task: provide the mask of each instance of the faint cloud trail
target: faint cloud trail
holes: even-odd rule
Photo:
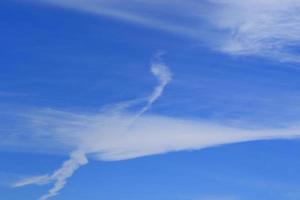
[[[202,1],[192,0],[187,0],[183,1],[177,0],[87,0],[26,0],[42,3],[52,4],[68,8],[119,19],[152,28],[177,34],[185,37],[194,39],[198,43],[202,44],[212,49],[229,55],[238,56],[257,56],[283,62],[294,62],[299,63],[300,59],[298,53],[298,48],[300,44],[300,0],[206,0]]]
[[[51,180],[55,182],[54,187],[49,190],[47,194],[42,196],[39,200],[46,200],[50,198],[51,197],[58,195],[59,191],[65,186],[67,179],[73,175],[75,171],[81,167],[82,166],[87,164],[88,162],[85,152],[81,151],[74,151],[71,155],[69,160],[65,161],[60,169],[56,170],[49,178]]]
[[[59,194],[59,192],[63,189],[67,182],[67,179],[71,177],[75,172],[76,170],[85,165],[88,164],[88,160],[87,155],[90,151],[82,150],[77,150],[72,152],[69,159],[64,162],[62,166],[58,169],[51,175],[47,175],[32,177],[25,179],[19,181],[13,184],[12,187],[21,187],[29,185],[44,185],[54,181],[54,186],[48,191],[49,192],[38,199],[41,200],[46,200]],[[161,61],[162,52],[159,52],[155,57],[154,61],[151,65],[151,70],[152,74],[156,77],[159,82],[150,96],[146,98],[147,102],[145,106],[133,117],[133,119],[129,125],[127,125],[126,130],[129,130],[131,126],[133,126],[137,119],[141,117],[152,105],[162,94],[166,86],[171,80],[171,73],[167,65]],[[127,102],[123,105],[116,105],[116,108],[110,108],[113,110],[118,110],[123,108],[127,108],[135,104],[135,100]]]
[[[132,123],[133,125],[135,121],[147,111],[151,108],[152,104],[161,96],[165,88],[170,82],[172,79],[172,74],[167,65],[161,61],[161,56],[165,53],[161,52],[160,52],[155,56],[154,61],[151,65],[151,73],[155,76],[159,83],[158,84],[154,89],[154,90],[151,95],[147,98],[147,102],[145,106],[137,113]]]
[[[12,187],[17,188],[17,187],[21,187],[34,184],[37,185],[42,185],[46,184],[50,182],[50,177],[47,175],[41,175],[43,176],[38,176],[26,178],[18,181],[12,184]]]
[[[47,184],[51,182],[54,182],[54,186],[48,191],[49,192],[38,199],[41,200],[46,200],[59,194],[59,191],[65,186],[67,179],[71,177],[77,169],[78,169],[82,166],[87,164],[88,160],[84,151],[73,151],[75,152],[71,153],[70,158],[63,163],[62,167],[55,171],[52,175],[48,175],[33,177],[26,179],[20,181],[14,184],[13,183],[13,187],[21,187],[34,184],[37,185],[43,185]]]

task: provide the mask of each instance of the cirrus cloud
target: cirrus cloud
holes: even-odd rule
[[[299,62],[299,57],[297,52],[300,42],[300,2],[297,0],[249,0],[245,1],[235,0],[207,0],[203,1],[189,0],[169,0],[165,1],[153,0],[141,0],[139,1],[129,0],[26,0],[29,1],[51,4],[92,13],[116,18],[149,27],[178,34],[195,39],[196,41],[206,45],[212,49],[231,55],[252,55],[269,58],[285,62]]]
[[[88,156],[92,155],[94,159],[105,161],[117,161],[177,151],[190,150],[197,150],[227,144],[250,141],[274,139],[291,139],[300,137],[300,126],[292,126],[280,129],[248,129],[223,125],[210,122],[190,119],[182,119],[151,114],[144,114],[162,94],[166,86],[171,80],[171,74],[167,65],[161,62],[154,62],[151,66],[153,75],[157,78],[158,84],[151,95],[145,99],[145,106],[135,114],[124,109],[130,107],[131,102],[126,103],[126,106],[117,105],[116,108],[109,109],[99,113],[80,113],[66,112],[49,109],[43,109],[22,115],[23,119],[19,126],[21,129],[20,134],[16,135],[15,140],[11,141],[6,144],[20,149],[20,142],[24,143],[24,139],[28,139],[28,146],[23,147],[28,149],[32,148],[36,151],[51,151],[54,149],[61,149],[70,154],[69,160],[65,161],[62,166],[51,174],[28,178],[18,181],[11,186],[16,187],[20,187],[28,185],[42,185],[54,182],[54,186],[44,195],[39,200],[46,200],[58,194],[61,189],[65,186],[67,179],[71,177],[76,170],[82,166],[88,164]],[[2,141],[11,140],[4,135]]]

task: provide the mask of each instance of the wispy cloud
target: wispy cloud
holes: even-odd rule
[[[56,196],[59,192],[65,185],[68,178],[72,176],[75,171],[83,165],[87,164],[88,160],[86,154],[90,153],[86,147],[83,148],[78,146],[79,148],[71,153],[70,159],[64,162],[61,168],[57,170],[51,175],[46,175],[26,178],[18,181],[11,186],[14,187],[21,187],[34,184],[37,185],[42,185],[46,184],[50,182],[54,182],[54,187],[49,190],[48,194],[43,195],[39,200],[46,200],[51,197]],[[128,132],[132,125],[134,125],[139,118],[143,115],[162,94],[166,86],[171,80],[171,73],[166,65],[162,62],[161,57],[162,53],[158,53],[151,65],[151,70],[152,74],[156,77],[159,83],[155,88],[153,92],[146,100],[146,104],[135,116],[127,119],[132,119],[131,123],[127,123],[123,131]],[[130,107],[131,104],[135,104],[135,101],[125,103],[123,106],[117,105],[117,108],[112,109],[115,111],[122,110],[127,107]],[[117,126],[120,124],[114,124]],[[42,125],[47,125],[47,123]]]
[[[224,42],[220,44],[220,50],[230,54],[247,55],[253,55],[266,56],[279,59],[282,61],[299,61],[299,58],[293,49],[300,45],[300,30],[299,26],[300,22],[300,2],[296,0],[269,0],[265,1],[257,0],[246,1],[232,0],[212,0],[212,2],[216,4],[218,9],[218,13],[214,14],[212,24],[216,27],[222,30],[228,30],[229,36]]]
[[[297,0],[249,0],[245,1],[235,0],[208,0],[204,1],[188,0],[184,1],[178,0],[169,0],[165,1],[153,0],[143,0],[139,1],[129,0],[88,0],[84,1],[76,0],[34,0],[37,2],[45,2],[102,15],[110,16],[142,25],[171,32],[193,38],[208,45],[213,49],[232,55],[253,55],[270,58],[282,61],[290,61],[299,62],[299,57],[295,49],[300,44],[300,2]]]
[[[87,155],[92,155],[96,159],[107,161],[112,161],[123,160],[164,153],[175,151],[200,149],[221,145],[240,142],[269,139],[296,138],[300,136],[300,126],[293,126],[282,129],[246,129],[208,122],[189,119],[181,119],[156,115],[144,114],[157,99],[161,96],[164,89],[171,79],[171,73],[166,64],[158,60],[151,65],[152,73],[159,81],[158,85],[154,88],[154,92],[146,99],[146,104],[138,113],[132,113],[119,106],[111,112],[107,109],[100,113],[89,113],[91,114],[65,112],[48,109],[44,109],[22,116],[26,118],[27,125],[22,126],[22,132],[27,133],[18,135],[19,139],[23,141],[27,137],[35,139],[28,144],[34,144],[34,150],[45,151],[44,146],[56,148],[66,147],[71,154],[70,159],[64,162],[63,166],[50,175],[32,177],[16,182],[12,187],[19,187],[34,184],[41,185],[53,182],[54,186],[48,193],[40,198],[40,200],[46,200],[51,197],[57,195],[61,189],[65,186],[67,179],[80,167],[88,163]],[[129,106],[132,102],[137,103],[134,101],[127,102],[125,108]]]
[[[23,186],[35,184],[36,185],[43,185],[52,182],[54,182],[54,186],[53,188],[49,190],[48,194],[46,194],[39,198],[39,200],[46,200],[50,198],[51,197],[58,195],[59,191],[64,187],[68,178],[72,176],[75,171],[80,167],[87,164],[88,162],[84,152],[78,151],[74,151],[71,155],[69,160],[65,161],[62,166],[62,167],[55,171],[52,175],[48,175],[32,177],[20,180],[12,185],[14,187],[23,187]]]
[[[157,29],[195,38],[199,38],[199,33],[203,32],[200,29],[198,30],[193,27],[181,23],[177,23],[172,20],[174,16],[174,11],[183,18],[190,17],[191,12],[189,11],[197,6],[198,7],[202,5],[192,1],[187,1],[183,3],[179,0],[172,1],[168,0],[166,1],[152,0],[154,1],[144,0],[139,1],[131,0],[111,0],[88,0],[84,1],[76,0],[28,0],[33,2],[46,3],[61,6],[74,9],[92,13],[111,17],[124,20],[145,26]],[[180,12],[183,10],[188,11],[186,12]],[[198,13],[194,13],[194,15],[198,15]]]
[[[133,113],[128,113],[124,112],[120,113],[79,114],[59,112],[54,110],[47,110],[35,114],[32,117],[34,125],[31,131],[42,138],[44,136],[54,143],[55,146],[62,144],[72,149],[81,149],[85,152],[91,153],[101,160],[121,160],[182,150],[200,149],[220,145],[240,142],[269,139],[292,138],[300,136],[299,127],[295,126],[279,129],[246,129],[208,122],[189,119],[181,119],[156,115],[144,115],[135,121],[135,125],[128,130],[128,126],[136,115]],[[40,148],[43,149],[43,141]]]
[[[158,84],[155,88],[152,94],[147,98],[147,102],[145,106],[139,111],[135,118],[138,118],[146,112],[152,105],[162,94],[164,90],[167,85],[171,80],[172,79],[172,75],[167,65],[162,62],[161,59],[162,54],[160,53],[155,56],[155,57],[152,64],[151,65],[151,70],[152,74],[156,77],[159,83]]]
[[[76,170],[82,166],[87,164],[88,160],[86,156],[86,153],[79,150],[74,150],[71,154],[69,159],[65,161],[61,167],[55,171],[50,175],[46,175],[30,177],[28,178],[22,179],[12,184],[11,186],[15,188],[30,185],[43,185],[48,184],[54,182],[54,186],[48,191],[48,193],[40,197],[39,200],[46,200],[59,194],[59,191],[63,189],[66,183],[68,178],[72,176]]]
[[[36,184],[37,185],[42,185],[46,184],[50,182],[49,177],[48,175],[41,175],[43,176],[38,176],[26,178],[16,182],[12,184],[12,187],[22,187],[28,185]]]

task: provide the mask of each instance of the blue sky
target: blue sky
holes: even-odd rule
[[[84,2],[77,0],[26,0],[21,2],[13,0],[2,0],[0,4],[1,35],[0,72],[0,155],[0,197],[7,200],[26,199],[72,199],[143,200],[251,200],[257,198],[268,200],[296,200],[300,197],[298,168],[300,148],[298,138],[300,134],[299,121],[299,52],[300,28],[299,2],[295,0],[244,1],[240,2],[236,0],[179,1],[88,0]]]

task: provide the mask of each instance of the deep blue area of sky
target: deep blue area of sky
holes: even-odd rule
[[[32,4],[18,1],[1,0],[0,5],[0,109],[11,110],[21,107],[48,107],[56,109],[95,112],[105,105],[147,96],[156,83],[149,70],[150,61],[158,51],[165,51],[164,59],[174,75],[172,83],[168,86],[164,94],[149,112],[172,116],[212,120],[240,124],[247,126],[279,126],[299,120],[300,85],[299,72],[296,64],[281,63],[261,58],[247,57],[233,57],[216,52],[199,42],[170,33],[159,31],[118,20],[52,6]],[[234,199],[251,200],[255,199],[274,200],[298,200],[300,196],[299,156],[300,152],[299,141],[265,141],[233,145],[193,152],[183,152],[119,162],[93,162],[79,171],[72,179],[57,200],[101,199],[112,200],[200,200],[212,199],[229,200]],[[27,199],[37,199],[48,187],[36,187],[32,186],[13,190],[6,185],[17,176],[42,174],[56,169],[65,158],[64,156],[10,152],[3,150],[0,154],[0,199],[10,200]]]

